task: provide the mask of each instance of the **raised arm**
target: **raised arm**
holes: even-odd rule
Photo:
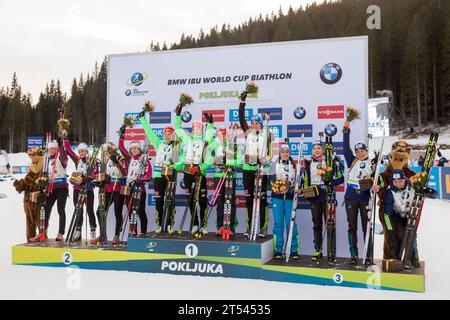
[[[184,142],[184,144],[188,142],[189,137],[181,126],[181,121],[182,123],[181,116],[182,115],[176,115],[175,122],[175,132],[183,144]]]
[[[343,136],[343,147],[344,157],[348,168],[349,167],[350,167],[353,162],[355,158],[350,146],[350,129],[348,129],[344,131]]]
[[[241,100],[239,106],[239,119],[240,125],[242,129],[244,132],[245,134],[249,129],[249,127],[246,120],[245,115],[245,107],[246,105],[245,100]]]
[[[60,142],[59,145],[59,158],[63,167],[66,168],[68,163],[68,158],[67,153],[63,145],[64,144]]]
[[[126,148],[124,144],[124,139],[125,138],[121,137],[119,139],[119,149],[122,154],[124,157],[127,163],[130,161],[131,157],[131,155]]]
[[[157,137],[147,120],[145,116],[139,118],[139,122],[140,121],[148,139],[149,139],[155,150],[157,150],[161,141],[160,138]]]
[[[76,153],[72,150],[71,145],[69,141],[70,140],[64,139],[63,142],[64,147],[68,155],[75,164],[76,165],[78,164],[79,160],[79,158]]]

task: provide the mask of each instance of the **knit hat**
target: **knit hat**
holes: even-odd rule
[[[55,140],[53,140],[49,142],[47,146],[47,149],[56,148],[58,148],[58,142]]]
[[[263,118],[261,114],[259,113],[255,114],[254,114],[251,119],[251,122],[255,121],[259,123],[261,126],[262,128],[263,126]]]
[[[357,149],[358,150],[362,149],[366,151],[367,151],[367,146],[363,143],[357,143],[354,148],[356,153]]]
[[[279,150],[282,151],[286,150],[290,151],[289,145],[285,142],[283,141],[279,143]]]
[[[141,145],[139,141],[134,140],[134,142],[133,140],[130,144],[130,148],[135,147],[141,149]]]
[[[192,128],[199,127],[202,131],[203,129],[203,123],[201,121],[197,120],[195,120],[194,122],[193,120],[192,127]]]
[[[88,149],[88,147],[86,143],[82,142],[78,145],[77,149],[78,151],[83,150],[87,151]]]
[[[227,132],[227,130],[225,127],[221,127],[217,129],[218,134],[219,132],[224,136],[226,136]]]
[[[174,128],[172,126],[168,126],[164,128],[164,133],[167,132],[173,133],[174,132]]]
[[[398,169],[394,169],[392,172],[392,180],[399,180],[406,179],[406,177],[403,171],[404,170]]]
[[[314,141],[312,147],[316,146],[320,146],[323,150],[325,148],[324,145],[325,144],[321,141],[318,140]]]

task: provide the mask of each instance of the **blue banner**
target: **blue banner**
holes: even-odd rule
[[[232,122],[238,122],[239,120],[239,114],[238,109],[230,109],[229,112],[229,121]],[[246,121],[251,121],[251,117],[253,116],[253,110],[251,109],[245,109],[245,117]]]
[[[36,147],[43,147],[44,145],[44,138],[41,136],[29,136],[31,137],[27,137],[27,150],[30,150]]]

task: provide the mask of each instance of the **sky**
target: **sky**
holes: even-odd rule
[[[36,1],[14,0],[0,0],[0,88],[9,86],[14,72],[17,73],[18,80],[24,92],[32,92],[33,103],[37,103],[39,94],[51,79],[60,79],[63,92],[69,92],[73,79],[93,70],[95,61],[101,62],[106,55],[120,53],[143,52],[147,50],[151,41],[172,43],[178,41],[183,33],[197,36],[202,27],[206,32],[217,24],[220,28],[225,23],[234,26],[260,14],[275,12],[281,7],[285,14],[291,5],[295,9],[302,5],[314,2],[313,0],[220,0],[139,0],[129,1],[107,0],[80,0],[72,1],[44,0]]]

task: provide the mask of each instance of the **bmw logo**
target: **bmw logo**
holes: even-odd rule
[[[341,79],[342,75],[342,70],[340,66],[338,64],[334,63],[329,63],[325,65],[321,69],[320,73],[320,77],[323,82],[330,85],[336,83]]]
[[[131,94],[131,90],[129,89],[128,89],[125,91],[125,95],[128,96],[132,95]]]
[[[127,85],[132,86],[139,86],[148,78],[148,74],[144,73],[136,72],[128,79],[127,84]]]
[[[336,135],[337,131],[337,129],[336,125],[332,124],[328,124],[325,128],[324,131],[327,136],[331,137],[335,135]]]
[[[366,163],[365,162],[361,162],[360,164],[360,168],[363,169],[366,167]]]
[[[186,123],[187,122],[191,121],[192,117],[192,114],[188,111],[184,111],[181,116],[182,121]]]
[[[300,120],[304,118],[306,116],[306,112],[305,108],[301,107],[296,107],[294,110],[294,116],[295,118]]]

